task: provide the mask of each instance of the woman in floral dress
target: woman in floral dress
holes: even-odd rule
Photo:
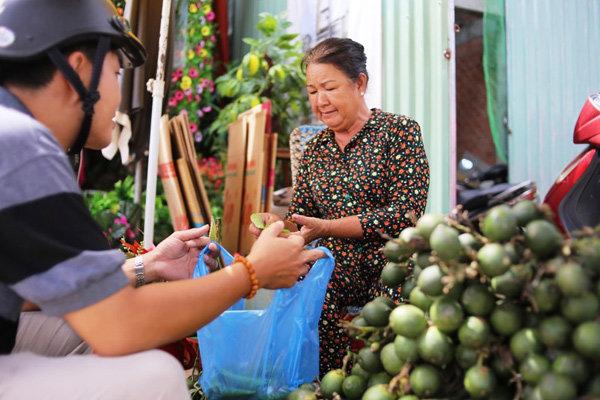
[[[368,80],[364,47],[350,39],[331,38],[323,41],[307,52],[305,59],[308,95],[313,113],[327,126],[306,146],[294,187],[294,194],[287,217],[290,230],[305,237],[307,243],[319,238],[319,244],[331,249],[336,261],[336,266],[329,284],[320,323],[320,370],[322,374],[341,365],[350,340],[339,324],[349,306],[360,306],[388,289],[381,286],[379,278],[385,259],[379,250],[385,243],[381,233],[396,237],[404,228],[413,225],[408,213],[413,213],[418,217],[423,213],[426,205],[429,182],[429,169],[419,125],[408,117],[368,108],[364,98]],[[268,224],[280,218],[272,214],[263,214],[263,220]],[[261,232],[252,224],[250,229],[256,236]]]

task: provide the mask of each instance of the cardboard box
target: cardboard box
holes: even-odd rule
[[[264,212],[271,212],[273,194],[275,185],[275,171],[277,155],[278,143],[278,136],[275,132],[270,135],[271,146],[270,147],[270,153],[267,153],[267,157],[270,157],[269,163],[267,164],[266,177],[266,186],[265,203]]]
[[[163,115],[161,119],[159,145],[158,166],[158,170],[165,193],[168,208],[172,224],[174,230],[182,230],[189,229],[189,223],[183,197],[179,185],[179,181],[173,158],[170,135],[170,129],[168,115]]]
[[[240,230],[246,228],[246,226],[241,227],[241,213],[243,194],[246,149],[247,135],[247,126],[245,117],[242,116],[229,126],[228,133],[228,142],[227,163],[225,169],[225,181],[223,211],[222,230],[223,246],[231,252],[236,252],[239,248],[239,242]]]
[[[255,240],[246,228],[250,221],[251,214],[261,212],[261,202],[263,183],[265,176],[264,164],[265,154],[264,150],[266,119],[266,112],[261,104],[242,114],[247,124],[247,139],[243,194],[240,236],[239,251],[242,254],[248,254]]]
[[[174,157],[176,160],[177,173],[180,181],[185,200],[185,203],[189,218],[193,227],[201,227],[208,222],[204,217],[200,205],[197,188],[192,177],[192,169],[188,160],[189,154],[184,133],[178,120],[174,117],[170,122],[171,132],[175,140],[177,150]]]
[[[175,118],[178,120],[181,127],[187,150],[187,156],[188,164],[192,173],[192,177],[194,181],[194,185],[199,202],[204,221],[208,224],[212,219],[212,212],[208,196],[203,177],[198,164],[198,160],[193,141],[191,132],[189,128],[189,121],[186,113],[182,112]]]

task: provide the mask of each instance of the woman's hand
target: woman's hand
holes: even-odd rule
[[[272,289],[294,286],[299,277],[305,275],[309,269],[309,263],[324,256],[323,252],[319,250],[305,250],[303,237],[299,235],[291,235],[287,237],[279,237],[285,225],[282,221],[277,221],[265,228],[253,246],[247,258],[255,268],[257,278],[261,287]]]
[[[146,254],[149,258],[144,260],[146,271],[147,280],[173,280],[188,279],[192,277],[192,273],[197,263],[199,252],[207,245],[209,245],[209,251],[204,259],[209,269],[214,270],[217,266],[216,260],[219,255],[218,247],[213,243],[210,243],[210,239],[206,235],[209,229],[208,224],[200,228],[196,228],[182,231],[176,231],[164,240],[152,251]]]
[[[330,227],[331,221],[329,220],[310,217],[294,214],[292,217],[292,221],[297,224],[302,225],[300,231],[291,234],[294,235],[301,235],[304,239],[306,243],[309,243],[316,239],[324,237],[330,236]]]
[[[280,221],[281,221],[281,219],[278,215],[271,213],[259,213],[258,215],[261,217],[263,222],[264,226],[268,226],[275,222]],[[249,226],[249,231],[255,238],[259,237],[263,229],[257,227],[252,221]]]

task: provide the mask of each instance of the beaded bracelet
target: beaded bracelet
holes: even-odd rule
[[[259,288],[259,282],[256,276],[256,273],[251,263],[244,257],[239,254],[235,254],[234,263],[238,262],[243,264],[247,270],[249,275],[251,286],[251,291],[244,297],[247,299],[253,298],[256,294]]]

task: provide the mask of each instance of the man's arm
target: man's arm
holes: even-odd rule
[[[156,347],[171,342],[187,335],[206,324],[225,310],[250,291],[250,283],[248,273],[242,264],[235,265],[208,275],[202,279],[153,284],[138,288],[126,287],[104,300],[90,306],[65,315],[65,319],[78,334],[100,355],[109,356],[123,355]]]
[[[65,315],[65,319],[72,327],[99,355],[121,355],[149,349],[173,341],[191,333],[209,322],[249,292],[251,288],[249,274],[243,264],[237,263],[199,279],[150,284],[136,289],[129,286],[96,303]],[[286,238],[278,237],[284,227],[281,221],[266,227],[256,242],[247,258],[254,267],[261,287],[272,288],[289,287],[296,283],[298,277],[307,273],[307,264],[323,256],[320,250],[304,250],[304,240],[297,236]]]

